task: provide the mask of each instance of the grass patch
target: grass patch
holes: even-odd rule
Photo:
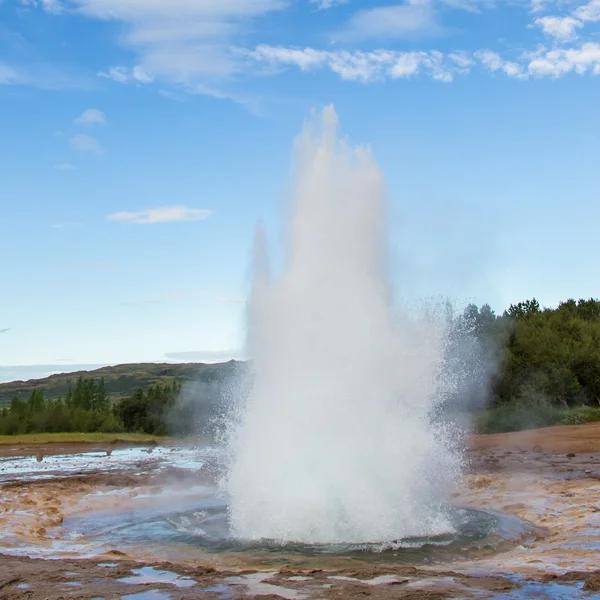
[[[518,403],[510,403],[479,413],[474,419],[476,433],[486,434],[501,433],[535,429],[560,425],[575,425],[600,421],[600,409],[589,407],[580,407],[569,409],[562,409],[546,404],[531,405]]]
[[[0,445],[31,444],[74,443],[110,443],[114,441],[128,443],[142,443],[155,441],[163,443],[174,439],[146,434],[132,433],[38,433],[35,434],[24,434],[0,436]]]

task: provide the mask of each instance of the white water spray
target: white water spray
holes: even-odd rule
[[[250,310],[249,351],[253,361],[251,390],[231,424],[229,440],[231,463],[223,484],[230,497],[230,527],[234,536],[249,540],[265,539],[313,543],[349,543],[380,542],[445,533],[452,529],[444,507],[450,480],[457,476],[459,461],[448,442],[443,427],[432,422],[432,413],[443,397],[440,376],[444,330],[433,320],[394,316],[385,274],[386,244],[386,204],[382,174],[367,148],[351,148],[337,139],[337,116],[332,106],[323,111],[320,123],[308,124],[296,142],[296,177],[289,221],[287,260],[281,277],[271,281],[262,232],[257,236],[255,280]]]

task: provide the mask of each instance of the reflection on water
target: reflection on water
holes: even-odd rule
[[[117,580],[124,583],[137,585],[142,584],[157,584],[155,583],[171,584],[179,588],[183,588],[195,586],[197,582],[187,577],[183,577],[171,572],[162,570],[158,570],[150,566],[137,569],[133,569],[134,576],[127,577]]]
[[[510,593],[494,595],[494,600],[567,600],[600,598],[600,594],[585,592],[581,589],[583,584],[579,582],[573,583],[567,583],[549,582],[545,584],[521,582],[524,586],[519,589],[510,591]]]
[[[155,590],[149,590],[149,591],[121,596],[121,600],[171,600],[171,596],[167,593],[161,591]]]

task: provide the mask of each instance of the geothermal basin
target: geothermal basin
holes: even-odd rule
[[[27,457],[23,448],[0,448],[0,527],[3,533],[0,549],[0,597],[5,598],[235,598],[239,597],[304,598],[598,598],[597,558],[600,535],[600,427],[585,425],[476,438],[472,440],[464,486],[451,501],[455,534],[430,538],[397,540],[383,544],[283,544],[273,540],[243,542],[230,537],[226,520],[227,500],[214,482],[218,477],[219,452],[208,445],[163,446],[110,449],[44,448]],[[40,463],[35,457],[41,452],[46,454]]]

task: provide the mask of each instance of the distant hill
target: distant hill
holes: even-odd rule
[[[46,378],[12,382],[0,384],[0,406],[8,404],[14,396],[27,398],[35,388],[42,390],[47,398],[57,398],[65,395],[70,386],[74,386],[80,376],[87,378],[91,377],[98,379],[104,377],[106,390],[110,397],[115,400],[130,395],[140,388],[145,389],[157,383],[170,384],[174,381],[184,384],[189,382],[218,383],[235,373],[244,363],[233,361],[215,364],[193,363],[176,364],[136,363],[105,367],[89,371],[81,371],[52,375]]]

